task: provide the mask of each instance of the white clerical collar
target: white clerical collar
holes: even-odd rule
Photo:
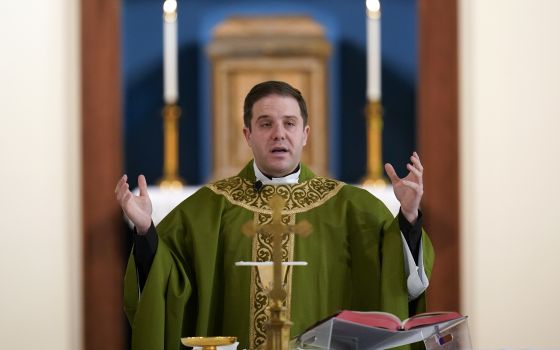
[[[269,178],[260,171],[257,166],[255,161],[253,161],[253,166],[256,178],[258,180],[262,182],[262,184],[276,185],[281,184],[297,184],[299,180],[299,176],[301,171],[301,167],[295,172],[283,177],[275,178]]]

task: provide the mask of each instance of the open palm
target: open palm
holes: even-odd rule
[[[135,226],[138,233],[143,234],[147,232],[151,224],[152,204],[148,194],[145,176],[141,175],[138,178],[138,183],[140,192],[138,196],[135,196],[130,190],[127,181],[127,175],[123,175],[117,184],[115,191],[117,198],[117,200],[126,216],[130,219]]]
[[[395,195],[401,205],[402,212],[409,222],[414,223],[418,215],[418,211],[423,192],[423,182],[422,178],[423,174],[423,167],[417,153],[413,151],[413,155],[410,157],[411,163],[406,164],[409,172],[405,178],[399,178],[391,164],[385,164],[385,169],[392,183]]]

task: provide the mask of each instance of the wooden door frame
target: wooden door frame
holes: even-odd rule
[[[418,133],[420,155],[425,169],[424,180],[424,197],[422,203],[426,226],[436,251],[436,262],[431,280],[428,295],[428,306],[430,310],[460,310],[460,270],[459,261],[460,257],[459,206],[459,149],[458,44],[458,0],[418,0],[419,36]]]
[[[82,147],[83,238],[84,328],[84,348],[88,350],[123,350],[125,346],[124,323],[122,300],[123,290],[123,218],[113,192],[116,182],[122,173],[123,155],[121,102],[120,27],[120,0],[81,0],[81,9]]]

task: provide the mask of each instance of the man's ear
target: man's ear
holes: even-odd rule
[[[303,145],[305,146],[307,142],[307,139],[309,135],[310,130],[310,126],[308,125],[307,124],[304,128],[303,133],[304,140],[303,141]]]
[[[245,127],[243,127],[243,133],[247,143],[250,148],[251,146],[251,139],[250,141],[251,132],[249,128]]]

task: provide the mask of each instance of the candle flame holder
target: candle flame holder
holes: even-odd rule
[[[166,104],[163,109],[162,113],[163,117],[164,141],[164,153],[163,176],[158,182],[159,188],[172,188],[176,189],[185,186],[185,181],[178,176],[178,162],[179,158],[178,145],[178,122],[180,117],[181,111],[180,107],[175,104]]]
[[[365,109],[367,129],[367,172],[365,177],[361,181],[362,184],[368,186],[384,186],[389,182],[383,177],[382,154],[382,129],[383,125],[382,114],[382,108],[381,101],[369,101]]]

